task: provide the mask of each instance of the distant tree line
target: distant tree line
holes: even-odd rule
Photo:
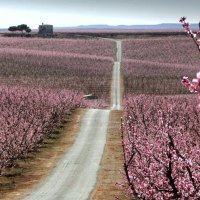
[[[26,33],[30,33],[31,31],[31,29],[29,28],[30,27],[25,24],[20,24],[22,25],[15,26],[11,26],[7,29],[12,32],[19,31],[21,31],[23,34],[25,30]]]

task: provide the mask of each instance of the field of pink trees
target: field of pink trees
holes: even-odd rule
[[[200,57],[199,54],[199,42],[200,32],[193,32],[189,27],[189,23],[185,23],[186,17],[182,17],[180,21],[188,34],[192,38],[165,38],[132,40],[126,41],[124,45],[124,66],[126,81],[126,96],[123,103],[124,109],[121,127],[125,162],[124,167],[125,173],[129,186],[126,190],[130,196],[145,200],[150,199],[200,199],[200,159],[199,155],[200,151],[200,116],[198,104],[198,99],[193,95],[178,95],[186,91],[183,85],[191,92],[199,94],[200,79],[199,72]],[[190,81],[191,77],[195,77],[196,74],[196,78]],[[144,95],[145,94],[151,94],[151,96]],[[137,95],[138,92],[142,95]],[[178,94],[173,96],[172,94]]]
[[[26,156],[28,152],[33,150],[39,146],[56,128],[60,126],[68,113],[73,109],[77,107],[95,107],[103,104],[101,99],[108,100],[110,93],[110,83],[112,75],[112,70],[114,54],[114,47],[113,42],[102,40],[83,40],[47,39],[1,38],[0,41],[0,127],[0,175],[2,175],[2,170],[6,167],[12,166],[16,159]],[[93,103],[83,99],[83,95],[91,93],[100,100]]]
[[[164,63],[194,65],[198,65],[200,60],[198,51],[197,50],[195,45],[194,45],[192,40],[186,36],[187,37],[176,36],[178,37],[167,37],[147,38],[141,39],[125,40],[123,43],[123,57],[125,60],[128,59],[139,60],[155,62]]]
[[[112,75],[113,58],[103,55],[106,52],[114,52],[114,48],[110,45],[104,47],[103,44],[99,46],[94,41],[84,46],[81,46],[78,50],[78,45],[81,45],[81,41],[73,41],[74,49],[78,53],[73,53],[72,54],[68,48],[72,45],[69,40],[69,45],[65,47],[70,53],[66,53],[63,46],[60,47],[56,39],[52,41],[44,39],[47,43],[45,47],[46,50],[33,50],[34,45],[29,47],[29,49],[16,49],[15,42],[22,39],[11,39],[11,43],[9,48],[0,48],[0,82],[12,85],[35,86],[33,87],[42,86],[48,88],[61,88],[83,92],[85,94],[93,94],[99,98],[104,99],[109,99],[110,89],[110,82]],[[26,44],[24,39],[22,43],[18,42],[23,46],[28,47],[31,43]],[[77,50],[83,51],[88,52],[92,55],[82,54]],[[56,49],[60,49],[60,51],[48,51],[52,48]],[[40,38],[39,41],[34,43],[39,44]],[[103,54],[101,55],[94,55],[97,54]]]
[[[67,113],[74,108],[84,106],[84,102],[81,94],[76,93],[65,90],[61,90],[43,89],[39,88],[35,89],[27,87],[23,87],[15,86],[10,87],[1,85],[0,88],[0,146],[0,175],[2,175],[2,171],[5,167],[12,166],[14,161],[19,158],[26,156],[29,151],[33,150],[40,145],[44,139],[48,137],[63,121],[65,118]]]
[[[200,58],[197,50],[192,40],[186,37],[168,37],[166,38],[141,39],[127,40],[123,42],[123,64],[125,76],[125,87],[127,93],[132,92],[140,94],[172,94],[189,93],[181,86],[180,79],[187,74],[187,76],[194,77],[199,68]]]
[[[197,101],[192,97],[173,97],[145,96],[146,95],[133,96],[129,95],[124,101],[124,111],[122,123],[122,130],[124,150],[125,162],[124,169],[125,167],[126,176],[129,183],[128,193],[141,199],[199,199],[200,197],[200,140],[200,114],[196,107]]]
[[[2,38],[4,37],[0,38],[0,48],[13,48],[18,49],[35,50],[48,51],[60,53],[67,53],[74,54],[72,53],[78,54],[104,56],[113,58],[115,54],[113,50],[114,48],[114,42],[112,41],[101,39],[55,39],[49,38],[51,39],[37,38]]]

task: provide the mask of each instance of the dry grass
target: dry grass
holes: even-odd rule
[[[120,190],[115,184],[119,181],[123,181],[123,176],[119,170],[123,170],[123,161],[124,163],[123,155],[123,151],[121,143],[121,141],[120,124],[122,111],[111,111],[110,116],[108,128],[107,138],[107,142],[105,147],[104,150],[104,154],[101,163],[101,168],[99,171],[97,183],[95,188],[91,196],[90,200],[111,200],[115,199],[115,195],[116,196],[123,200],[128,200],[123,191]]]
[[[11,169],[6,169],[6,176],[0,177],[0,200],[8,200],[13,199],[17,200],[22,199],[23,194],[32,189],[36,184],[40,183],[42,179],[49,175],[55,166],[58,161],[66,151],[74,142],[76,138],[76,134],[79,132],[80,122],[82,117],[85,110],[83,109],[76,109],[73,113],[64,125],[59,132],[55,133],[51,139],[46,140],[44,144],[37,152],[33,152],[29,154],[28,158],[21,160],[16,161],[16,167]]]

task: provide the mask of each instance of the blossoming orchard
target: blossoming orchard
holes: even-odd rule
[[[129,32],[97,33],[98,37],[92,39],[88,36],[84,39],[78,33],[77,38],[65,38],[65,33],[60,33],[62,38],[38,38],[0,37],[0,186],[0,200],[4,191],[9,192],[21,187],[13,175],[11,170],[18,166],[29,168],[29,163],[20,162],[33,152],[48,151],[45,144],[48,139],[54,144],[53,137],[66,137],[65,145],[74,147],[71,151],[66,150],[64,162],[59,162],[65,167],[55,167],[55,171],[64,168],[56,178],[49,179],[53,185],[60,183],[61,187],[57,187],[56,196],[60,191],[65,192],[71,187],[78,196],[83,190],[82,180],[95,180],[96,188],[92,186],[95,192],[100,191],[100,199],[113,199],[114,195],[122,194],[124,199],[124,191],[131,199],[154,200],[166,200],[170,199],[187,200],[200,199],[200,70],[200,31],[192,31],[185,17],[181,17],[180,22],[187,33],[159,31]],[[66,121],[70,121],[69,126],[74,135],[58,134],[62,126],[68,126]],[[117,180],[120,167],[124,170],[117,185],[124,190],[123,192],[113,187]],[[58,196],[45,199],[68,199],[63,192]],[[32,185],[24,177],[21,185]],[[79,185],[82,190],[69,186],[72,181],[74,186]],[[54,168],[54,163],[48,153],[49,162]],[[94,166],[97,170],[98,175],[90,171]],[[102,146],[102,153],[94,154],[94,150],[100,150]],[[41,193],[46,195],[51,188],[47,182],[48,188],[46,192]],[[27,173],[29,178],[31,173],[20,169],[23,174]],[[101,165],[95,162],[97,157],[101,160]],[[191,82],[188,77],[193,77],[196,73],[196,77]],[[34,178],[31,174],[31,183],[35,182]],[[75,133],[74,129],[80,129],[79,133]],[[66,171],[70,168],[77,172]],[[112,196],[107,198],[109,190]],[[38,182],[39,167],[36,177]],[[62,153],[61,149],[52,147]],[[93,178],[88,178],[88,174],[94,176]],[[94,157],[94,161],[87,160]],[[14,191],[15,195],[21,193]],[[88,188],[88,183],[83,185]],[[75,117],[71,119],[72,113]],[[77,113],[73,112],[78,108]],[[33,162],[37,163],[37,159]]]
[[[122,136],[122,141],[125,161],[124,166],[126,180],[128,181],[128,187],[122,184],[121,185],[131,197],[136,197],[139,199],[154,199],[158,200],[167,199],[200,199],[200,128],[199,124],[200,114],[198,109],[196,108],[197,100],[193,95],[178,95],[174,96],[136,95],[130,94],[130,90],[127,91],[123,104],[124,109],[121,126]],[[182,83],[191,92],[198,93],[200,102],[200,72],[198,72],[196,78],[191,81],[187,77],[183,77]],[[189,23],[186,22],[186,17],[182,17],[180,20],[185,30],[192,39],[200,52],[200,32],[193,32],[190,28]],[[138,79],[142,74],[139,68],[134,72],[138,75],[134,78]],[[151,85],[148,85],[147,90],[142,90],[148,94],[148,90],[151,90]],[[128,67],[133,66],[133,61],[129,60]],[[179,65],[179,70],[185,69]],[[168,75],[166,70],[164,77]],[[156,64],[151,61],[151,65]],[[161,85],[164,83],[160,81]],[[127,65],[125,62],[125,68]]]

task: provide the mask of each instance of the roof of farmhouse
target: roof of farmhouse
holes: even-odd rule
[[[39,25],[40,26],[52,26],[54,25],[48,24],[41,23],[43,24]]]

